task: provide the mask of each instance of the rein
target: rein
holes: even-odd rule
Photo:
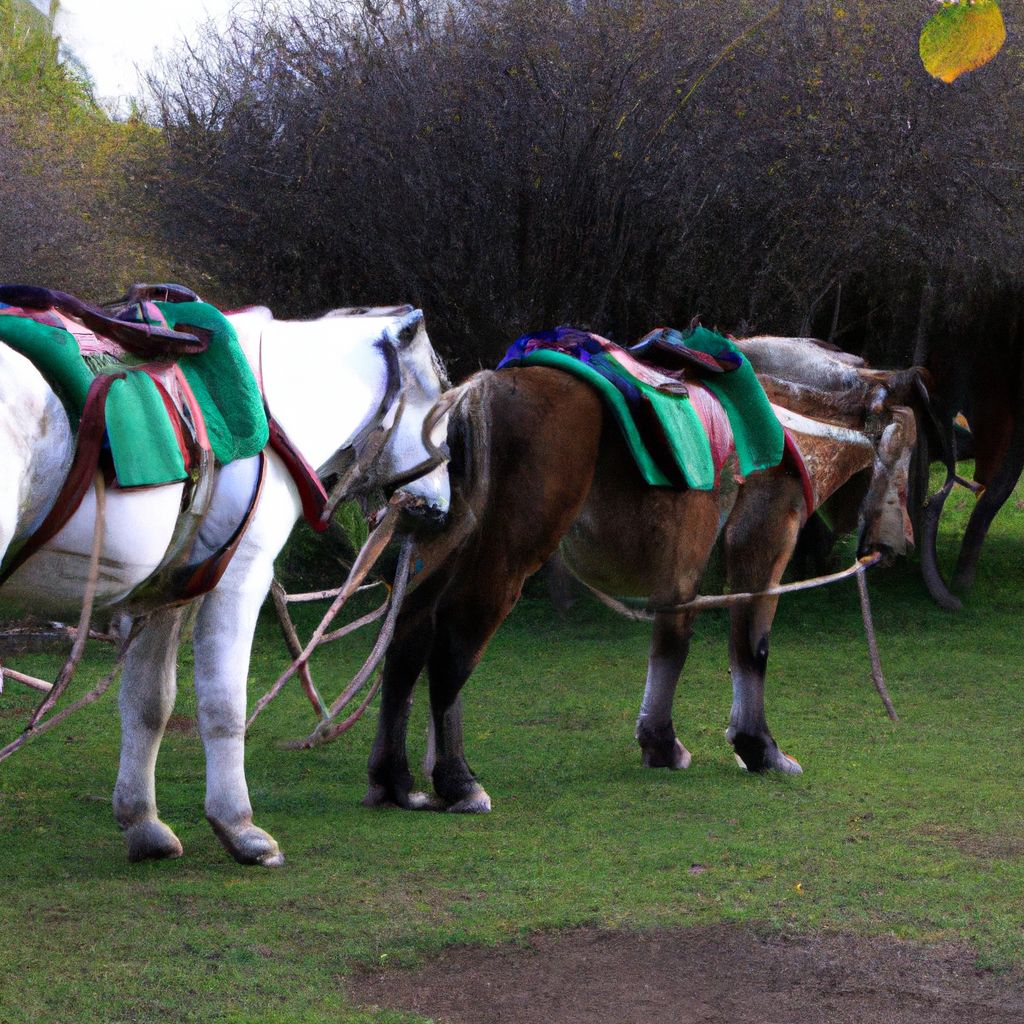
[[[329,491],[321,491],[316,513],[307,512],[307,519],[315,529],[323,530],[330,521],[338,506],[357,495],[361,481],[365,480],[371,468],[394,434],[405,410],[406,376],[394,344],[383,336],[376,344],[385,361],[386,373],[385,389],[377,408],[347,444],[340,449],[318,470],[312,471],[317,478],[337,476]],[[425,419],[422,430],[422,443],[429,456],[398,476],[389,479],[389,486],[396,489],[428,473],[449,460],[446,445],[434,445],[431,436],[434,429],[451,407],[449,396],[459,389],[452,389],[441,396]],[[267,406],[263,382],[262,336],[259,345],[257,378]],[[268,419],[274,429],[280,430],[267,405]],[[288,462],[289,470],[294,473],[294,462]],[[283,436],[283,445],[291,444]]]
[[[714,595],[699,595],[690,601],[678,604],[653,607],[649,605],[643,609],[632,608],[626,604],[601,592],[588,584],[584,584],[603,604],[627,618],[637,621],[653,621],[657,615],[729,607],[765,597],[777,596],[812,589],[843,580],[857,574],[861,574],[881,560],[881,554],[876,552],[858,559],[850,566],[838,572],[768,588],[761,591]]]
[[[309,735],[288,745],[297,748],[308,748],[330,742],[355,725],[378,690],[382,679],[379,673],[355,711],[339,722],[339,715],[349,706],[379,666],[390,643],[412,567],[413,543],[410,537],[404,538],[393,583],[363,583],[395,533],[402,512],[416,503],[417,498],[396,492],[378,518],[377,524],[357,555],[344,584],[338,589],[289,596],[275,579],[270,591],[292,662],[256,704],[246,724],[247,731],[290,679],[297,675],[309,700],[320,721]],[[316,688],[309,666],[310,657],[319,648],[380,619],[385,619],[371,653],[338,699],[328,706]],[[339,503],[351,496],[351,490],[392,435],[404,409],[404,393],[399,389],[396,413],[389,428],[382,425],[391,408],[383,401],[376,416],[360,433],[363,445],[352,466],[332,488],[319,521],[326,523]],[[396,488],[427,473],[450,459],[446,444],[436,445],[431,438],[435,429],[465,392],[465,385],[445,391],[424,419],[421,436],[428,457],[392,482]],[[383,584],[389,593],[379,608],[330,633],[327,629],[354,593]],[[288,604],[330,599],[334,600],[307,644],[303,647],[289,612]]]
[[[393,584],[388,587],[388,596],[379,608],[339,629],[328,632],[329,626],[354,594],[367,588],[363,583],[394,535],[403,511],[415,503],[415,498],[397,493],[381,514],[377,524],[359,552],[342,587],[336,590],[288,596],[275,580],[273,594],[275,605],[292,659],[291,663],[256,704],[246,724],[247,730],[290,679],[298,675],[320,721],[310,735],[287,745],[294,748],[308,748],[332,741],[350,728],[361,716],[379,688],[381,679],[379,673],[355,711],[339,722],[339,716],[352,702],[377,670],[391,641],[410,575],[414,545],[411,536],[404,537]],[[340,696],[329,707],[314,686],[308,662],[319,647],[341,638],[382,617],[386,617],[373,648],[364,663]],[[287,607],[287,603],[325,599],[333,597],[332,603],[306,645],[302,646]]]
[[[846,569],[830,574],[768,588],[758,592],[712,595],[699,595],[690,601],[679,604],[638,609],[633,608],[585,583],[586,588],[603,604],[619,614],[634,621],[653,621],[658,614],[675,614],[717,608],[730,607],[766,597],[773,597],[818,588],[857,575],[859,597],[872,671],[872,680],[890,720],[896,723],[900,720],[889,695],[882,671],[867,586],[866,570],[880,562],[882,555],[877,551],[858,559]]]
[[[138,618],[123,643],[113,667],[92,690],[61,711],[53,713],[54,706],[66,690],[84,653],[86,640],[90,638],[90,625],[100,568],[105,512],[106,489],[102,473],[96,472],[94,479],[96,498],[96,512],[88,575],[80,618],[70,653],[55,682],[51,683],[7,669],[0,665],[0,692],[5,676],[44,694],[43,699],[32,714],[25,729],[16,739],[0,750],[0,762],[5,760],[30,740],[48,731],[85,706],[98,700],[119,675],[132,642],[146,620],[146,615]]]

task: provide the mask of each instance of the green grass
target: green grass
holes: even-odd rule
[[[805,766],[801,778],[755,777],[740,772],[723,737],[730,702],[723,613],[702,617],[677,702],[676,725],[695,760],[687,773],[643,771],[632,735],[644,672],[647,631],[583,600],[569,623],[558,623],[541,595],[525,600],[500,633],[466,691],[466,749],[496,808],[488,817],[458,817],[362,809],[373,712],[338,744],[308,753],[281,749],[280,742],[309,730],[311,713],[296,691],[285,693],[260,720],[248,745],[249,780],[258,821],[279,839],[289,860],[283,871],[243,869],[227,859],[203,819],[203,761],[197,734],[178,730],[164,740],[158,780],[161,811],[186,846],[180,861],[128,866],[109,806],[119,743],[113,694],[0,766],[0,937],[0,1021],[184,1021],[411,1024],[413,1015],[354,1011],[345,997],[345,979],[355,963],[407,964],[454,942],[497,942],[540,930],[591,924],[634,928],[736,920],[792,930],[843,929],[929,941],[966,939],[983,963],[1000,968],[1024,964],[1020,895],[1024,887],[1024,723],[1021,718],[1024,505],[1019,494],[995,524],[966,611],[952,616],[929,604],[911,564],[874,576],[872,590],[884,667],[902,723],[890,725],[873,690],[853,582],[785,599],[772,637],[768,716],[779,742]],[[262,622],[252,669],[252,693],[261,694],[285,661],[273,622]],[[15,736],[32,698],[12,683],[0,700],[0,741]],[[353,647],[319,662],[325,689],[335,693],[365,648]],[[970,498],[955,495],[943,540],[947,555]],[[194,709],[186,654],[178,712]],[[424,744],[422,696],[411,731],[417,760]],[[103,653],[91,657],[78,686],[102,672]],[[17,667],[44,668],[47,659],[26,659]]]

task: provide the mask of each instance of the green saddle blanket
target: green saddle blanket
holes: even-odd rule
[[[684,336],[669,330],[654,332],[632,349],[624,349],[594,334],[570,328],[525,335],[515,341],[498,366],[545,366],[563,370],[583,379],[599,393],[617,423],[641,475],[649,485],[712,490],[731,451],[735,451],[742,475],[777,465],[783,457],[784,433],[748,361],[725,337],[701,328]],[[674,354],[687,366],[685,378],[673,361]],[[649,362],[656,354],[644,351],[657,341],[657,366]]]
[[[744,475],[778,465],[784,455],[784,431],[749,361],[731,340],[700,325],[683,333],[671,328],[663,328],[647,336],[628,350],[641,359],[654,359],[658,365],[672,366],[672,352],[699,353],[719,363],[723,373],[696,373],[700,382],[712,392],[724,408],[733,433],[740,473]],[[653,342],[657,347],[658,355],[647,357]]]
[[[54,318],[48,323],[34,311],[31,318],[22,311],[0,305],[0,340],[23,355],[34,364],[63,403],[75,431],[96,372],[125,371],[125,377],[112,383],[105,408],[107,438],[119,486],[132,487],[169,483],[185,479],[188,474],[178,434],[170,418],[163,396],[151,377],[136,365],[107,362],[99,371],[90,368],[75,336]],[[202,354],[179,356],[177,362],[194,393],[204,417],[212,451],[221,465],[257,454],[267,443],[269,431],[259,388],[238,343],[233,327],[217,308],[201,302],[155,303],[169,326],[194,326],[210,332],[209,348]]]

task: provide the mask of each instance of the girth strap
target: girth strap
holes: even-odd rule
[[[255,487],[245,514],[228,540],[210,556],[195,565],[170,564],[159,570],[125,600],[125,606],[132,614],[158,607],[167,607],[187,603],[209,592],[218,584],[240,544],[256,512],[266,477],[267,459],[265,450],[258,453],[259,469]]]

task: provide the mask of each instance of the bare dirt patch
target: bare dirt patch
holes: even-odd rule
[[[1021,835],[1010,832],[998,835],[991,835],[964,829],[953,829],[939,825],[923,828],[920,833],[927,838],[953,847],[965,855],[984,860],[1010,860],[1024,856],[1024,839]]]
[[[418,1013],[444,1024],[647,1024],[657,1020],[679,1024],[861,1024],[992,1024],[1024,1024],[1024,978],[977,969],[971,951],[960,944],[926,947],[894,940],[829,934],[796,937],[725,926],[631,932],[586,929],[533,936],[525,946],[454,947],[417,970],[368,970],[351,979],[351,996],[358,1003]]]

